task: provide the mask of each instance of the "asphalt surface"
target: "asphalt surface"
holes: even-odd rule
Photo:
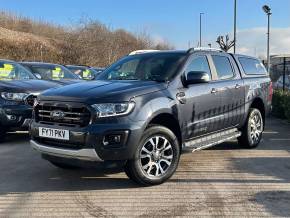
[[[80,169],[75,171],[63,170],[56,168],[40,158],[39,154],[30,148],[27,135],[23,133],[10,134],[6,142],[0,145],[0,217],[132,217],[162,217],[183,216],[188,217],[199,216],[274,217],[290,217],[290,125],[277,119],[268,120],[264,138],[259,148],[252,150],[241,149],[236,142],[228,142],[210,149],[183,155],[177,172],[167,183],[152,187],[139,187],[129,180],[124,173],[105,174],[100,171],[91,169]]]

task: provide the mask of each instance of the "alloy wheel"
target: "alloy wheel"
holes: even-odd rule
[[[173,156],[173,151],[171,143],[163,136],[151,136],[144,144],[140,152],[140,163],[144,174],[150,177],[160,177],[164,175],[172,164]]]
[[[256,113],[253,114],[250,119],[250,136],[253,143],[255,144],[259,142],[263,129],[263,121],[261,115],[261,114],[256,112]]]

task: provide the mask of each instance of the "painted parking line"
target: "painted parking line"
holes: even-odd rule
[[[290,139],[288,138],[271,138],[268,140],[275,141],[290,141]]]

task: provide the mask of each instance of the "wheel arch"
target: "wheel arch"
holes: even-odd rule
[[[177,119],[174,115],[169,113],[163,112],[164,113],[155,114],[157,115],[153,116],[147,124],[146,128],[147,128],[152,125],[160,125],[165,127],[169,129],[174,133],[178,140],[181,149],[182,147],[182,143],[183,143],[181,130],[180,125]]]

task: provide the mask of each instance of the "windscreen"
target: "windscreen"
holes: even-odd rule
[[[57,65],[32,65],[28,67],[32,70],[32,72],[35,74],[39,74],[43,80],[66,80],[79,79],[77,76],[64,67]]]
[[[22,66],[17,63],[8,62],[2,61],[0,61],[0,81],[3,80],[21,80],[36,79],[36,77],[30,72]]]
[[[99,75],[96,79],[105,80],[146,80],[157,81],[161,82],[169,80],[175,75],[179,67],[185,58],[187,54],[173,53],[166,53],[162,54],[158,53],[153,54],[147,54],[128,56],[118,61]]]

